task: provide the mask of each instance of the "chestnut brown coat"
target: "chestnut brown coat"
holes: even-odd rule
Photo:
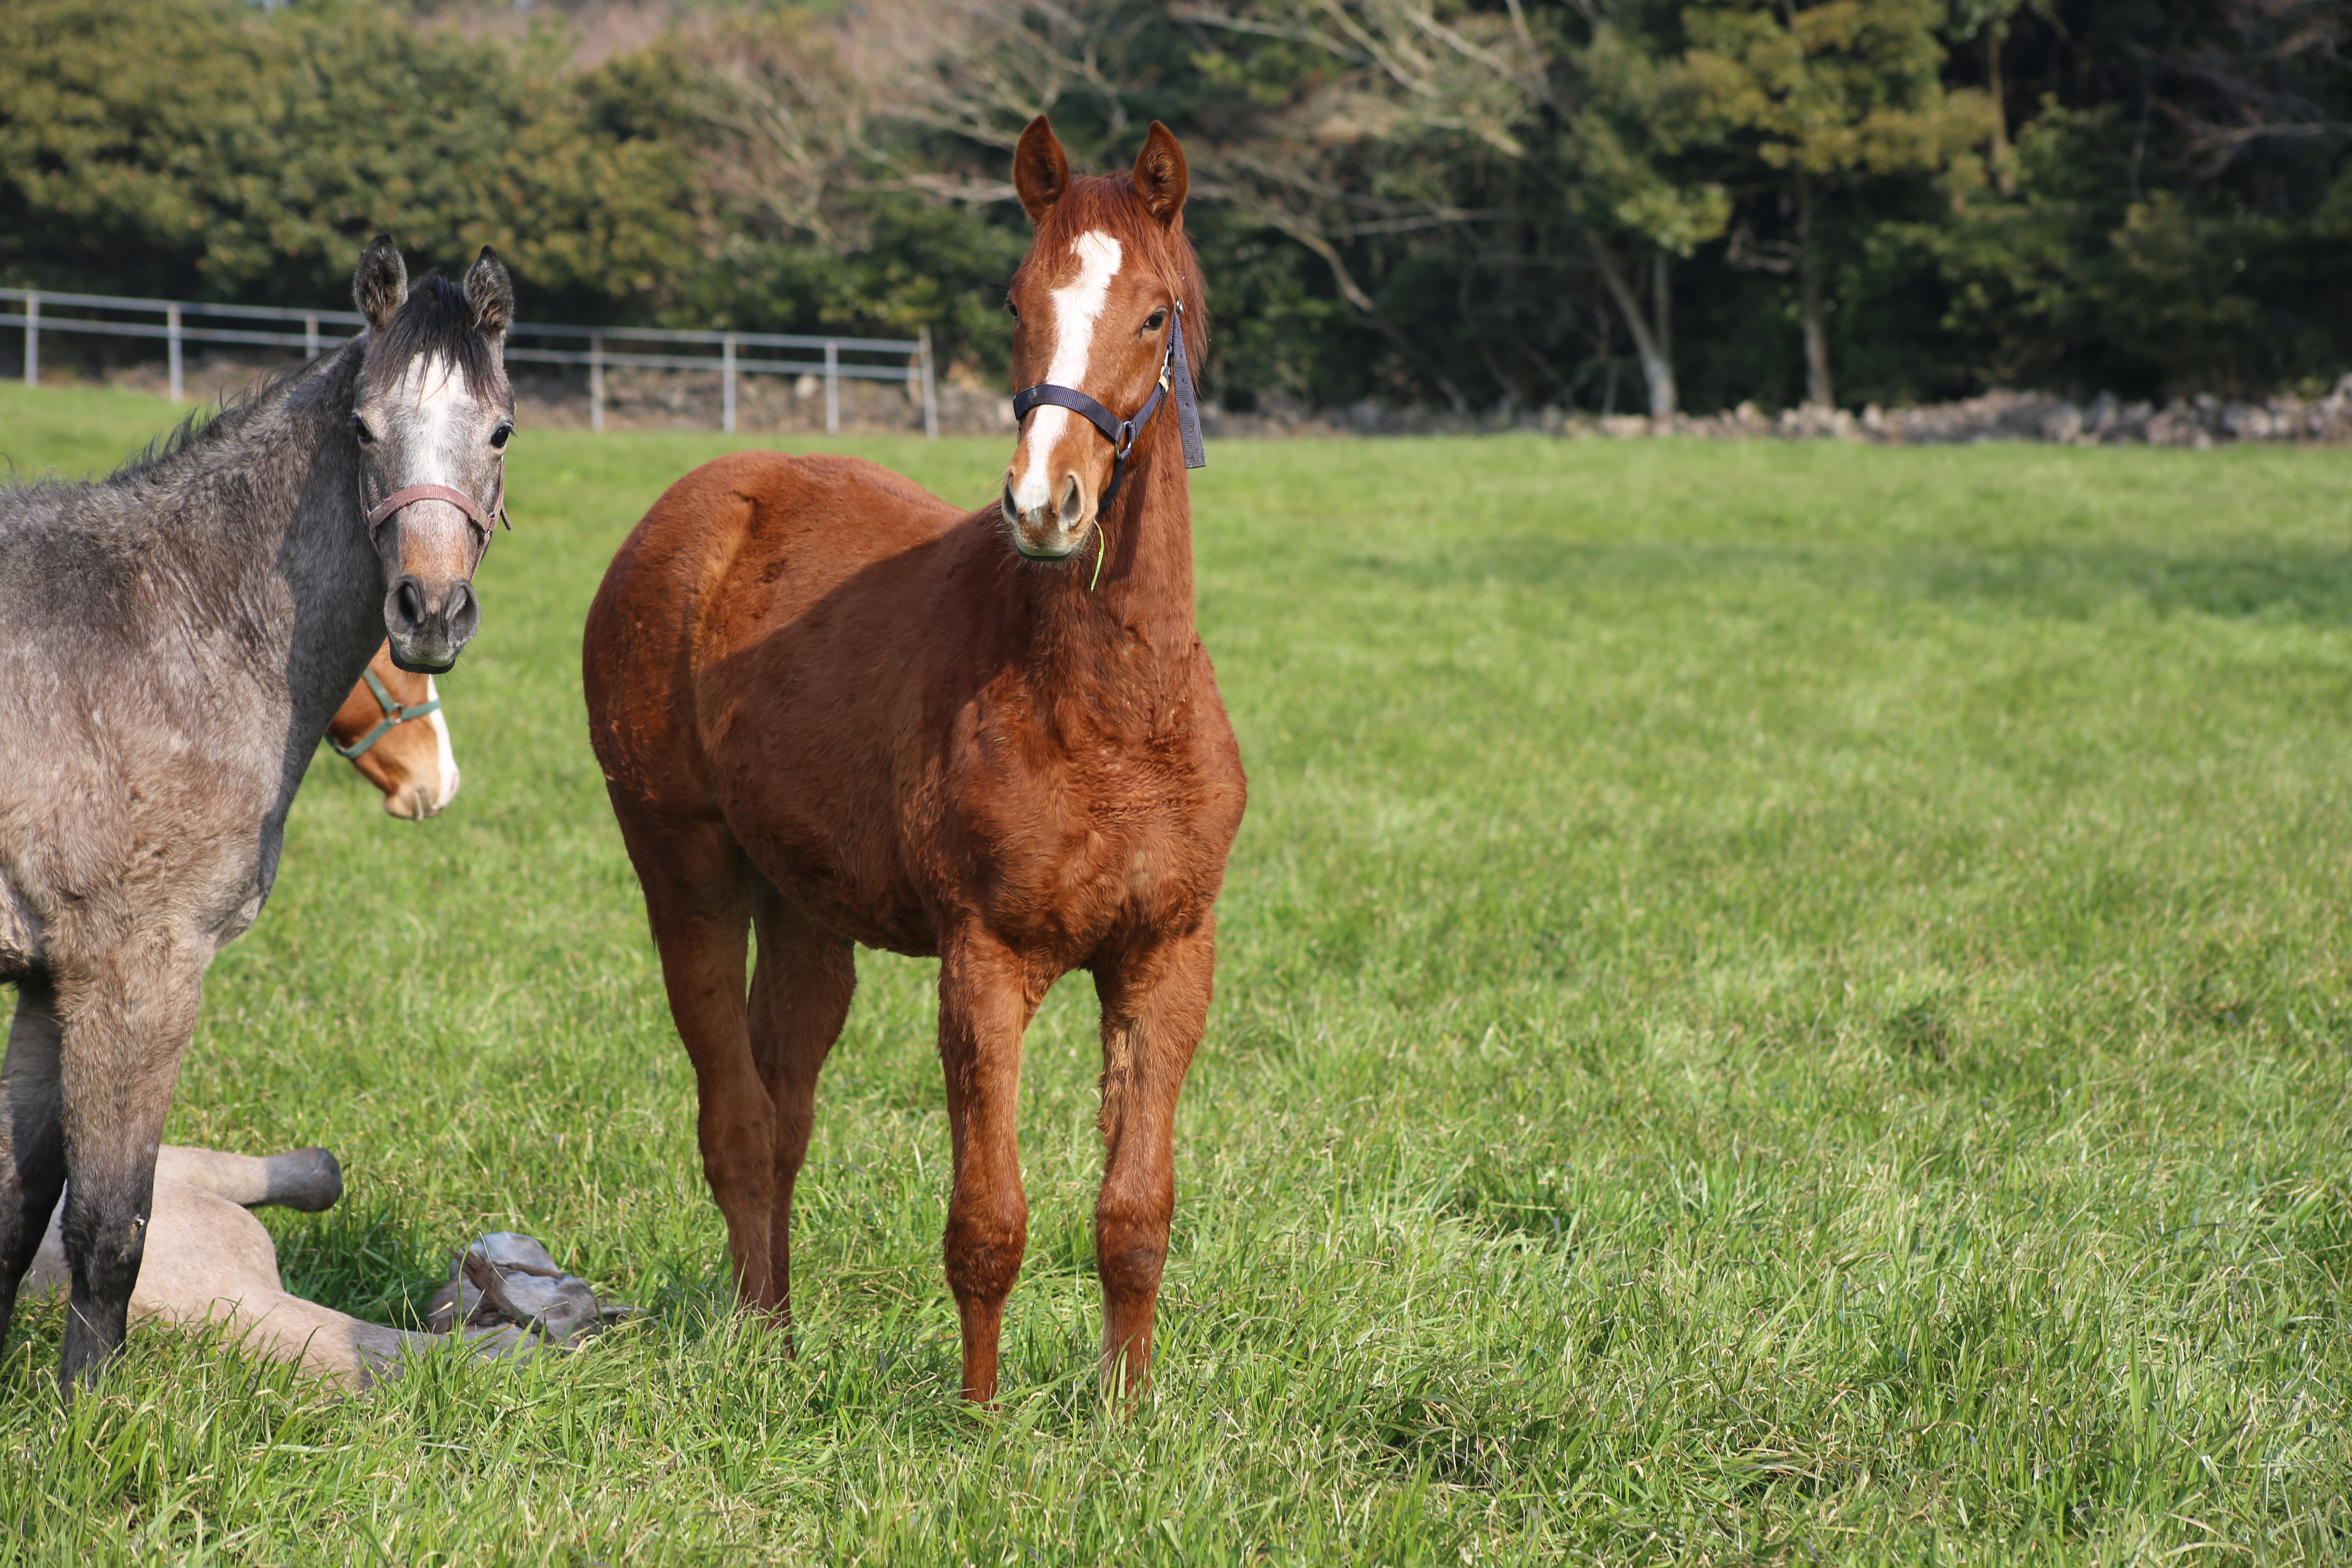
[[[1111,447],[1086,422],[1042,409],[1022,433],[1000,504],[967,514],[870,462],[747,451],[697,468],[663,495],[616,555],[588,618],[583,661],[592,735],[646,901],[674,1017],[697,1070],[704,1173],[726,1220],[740,1299],[789,1323],[789,1205],[811,1131],[816,1077],[852,999],[855,943],[940,959],[940,1039],[954,1154],[945,1268],[960,1309],[966,1395],[993,1399],[1003,1307],[1022,1262],[1027,1225],[1014,1127],[1023,1034],[1050,984],[1074,968],[1091,973],[1100,1000],[1106,1173],[1095,1215],[1106,1379],[1140,1387],[1173,1204],[1173,1110],[1212,997],[1215,900],[1244,805],[1244,770],[1195,621],[1189,496],[1172,405],[1141,431],[1107,515]],[[1141,408],[1168,361],[1168,332],[1189,329],[1194,363],[1205,340],[1201,277],[1181,225],[1186,171],[1175,139],[1156,124],[1131,175],[1075,180],[1043,119],[1023,138],[1014,173],[1037,237],[1013,283],[1015,386],[1065,381],[1125,416]],[[746,934],[759,942],[747,996]]]

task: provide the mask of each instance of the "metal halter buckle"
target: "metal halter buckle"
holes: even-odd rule
[[[1114,469],[1111,481],[1097,501],[1097,517],[1107,511],[1120,487],[1127,460],[1137,440],[1172,388],[1177,405],[1185,468],[1205,468],[1205,453],[1200,429],[1195,390],[1184,346],[1183,307],[1178,303],[1159,381],[1142,408],[1130,419],[1120,419],[1097,400],[1078,389],[1053,384],[1037,384],[1016,393],[1012,403],[1017,425],[1039,405],[1061,406],[1087,419],[1114,447]]]

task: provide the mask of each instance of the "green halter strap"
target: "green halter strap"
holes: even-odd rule
[[[347,759],[355,760],[367,752],[385,735],[403,722],[424,718],[438,710],[442,705],[437,697],[420,704],[405,705],[395,703],[373,669],[370,668],[363,672],[363,679],[379,703],[383,715],[381,721],[353,745],[347,747],[334,741],[331,733],[327,738],[331,749]]]

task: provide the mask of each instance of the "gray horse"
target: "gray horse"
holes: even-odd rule
[[[397,247],[379,236],[358,265],[353,294],[369,327],[348,345],[173,436],[102,482],[0,487],[0,978],[19,990],[0,1079],[0,1342],[62,1186],[70,1297],[60,1377],[66,1393],[92,1379],[121,1343],[150,1216],[159,1145],[209,962],[256,920],[276,875],[288,809],[330,720],[387,635],[396,663],[422,672],[447,669],[479,622],[471,580],[499,512],[513,403],[502,360],[513,295],[506,269],[487,247],[458,284],[430,276],[411,289]]]

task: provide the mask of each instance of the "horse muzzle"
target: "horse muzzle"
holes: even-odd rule
[[[393,663],[412,673],[436,674],[447,671],[479,627],[479,602],[467,578],[455,578],[433,584],[410,573],[396,579],[384,600],[384,621]]]
[[[1087,489],[1076,472],[1066,472],[1050,503],[1024,509],[1017,500],[1013,478],[1008,474],[999,507],[1011,531],[1015,549],[1025,558],[1042,561],[1064,561],[1077,552],[1095,520]]]

